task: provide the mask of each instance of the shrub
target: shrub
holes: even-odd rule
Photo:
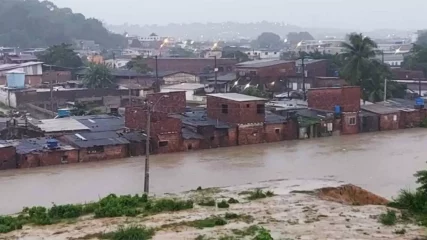
[[[246,228],[242,230],[237,229],[233,229],[232,231],[235,235],[242,236],[252,236],[256,234],[256,233],[262,229],[262,228],[256,225],[252,225],[252,226]]]
[[[33,208],[25,209],[28,213],[30,221],[31,222],[37,225],[49,225],[54,223],[52,219],[53,218],[50,218],[45,207],[31,207]]]
[[[231,213],[227,212],[225,215],[225,219],[236,219],[240,217],[241,216],[235,213]]]
[[[379,222],[383,224],[388,226],[395,225],[397,221],[397,219],[396,212],[392,210],[387,210],[387,213],[384,213],[379,216]]]
[[[198,205],[203,206],[215,206],[216,204],[215,200],[212,198],[206,198],[208,199],[204,199],[198,203]]]
[[[144,227],[135,226],[131,226],[129,227],[125,227],[127,228],[122,227],[118,230],[117,231],[104,234],[101,237],[101,239],[122,240],[140,240],[151,239],[153,235],[154,236],[155,232],[153,229]]]
[[[156,213],[167,211],[179,211],[193,208],[193,201],[189,200],[185,201],[184,200],[164,199],[159,199],[151,204],[147,204],[146,209]]]
[[[20,219],[8,216],[0,216],[0,233],[5,233],[16,230],[21,229],[22,229],[23,221],[20,220]]]
[[[236,204],[240,202],[236,199],[232,198],[231,198],[227,201],[229,204]]]
[[[95,216],[96,218],[111,217],[117,217],[126,215],[127,216],[137,216],[140,212],[136,208],[144,206],[148,200],[145,194],[140,197],[137,195],[134,196],[128,195],[118,197],[114,194],[110,194],[110,195],[104,198],[99,201],[98,206],[96,204],[92,204],[87,211],[90,211],[94,209]]]
[[[229,208],[229,204],[224,200],[222,201],[217,204],[218,208]]]
[[[250,193],[248,198],[249,200],[253,200],[265,198],[268,196],[260,189],[256,189],[256,190]]]
[[[427,118],[423,119],[421,123],[420,122],[420,127],[425,128],[427,128]]]
[[[206,228],[211,228],[217,226],[222,226],[227,224],[227,221],[222,218],[218,217],[212,217],[210,218],[203,219],[201,220],[197,220],[190,222],[189,221],[189,226],[190,226],[201,229]]]
[[[80,205],[73,205],[69,204],[65,205],[55,205],[51,208],[50,208],[48,212],[48,216],[51,218],[57,219],[61,219],[76,218],[82,215],[83,211],[83,207]]]
[[[269,231],[263,228],[261,228],[258,232],[254,239],[255,240],[273,240],[272,236],[271,236]]]

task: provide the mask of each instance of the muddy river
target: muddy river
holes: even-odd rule
[[[355,184],[386,197],[393,197],[401,188],[415,188],[413,175],[416,171],[427,167],[427,129],[408,129],[407,130],[325,138],[301,141],[291,141],[276,143],[207,150],[194,152],[152,156],[151,161],[151,176],[150,191],[157,194],[190,190],[198,187],[229,186],[281,179],[289,180],[289,185],[309,183],[316,181],[338,181]],[[110,161],[31,169],[0,171],[0,214],[14,213],[21,210],[24,206],[42,205],[49,206],[53,202],[59,204],[92,201],[111,193],[128,194],[140,193],[143,189],[144,157]]]

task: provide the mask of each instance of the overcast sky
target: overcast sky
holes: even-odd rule
[[[250,22],[266,20],[284,22],[305,27],[371,30],[381,28],[404,29],[418,29],[427,28],[427,15],[425,11],[427,4],[426,0],[313,0],[50,0],[60,7],[69,7],[75,12],[83,13],[87,17],[95,17],[111,24],[133,23],[142,25],[147,24],[158,24],[200,22],[222,22],[227,21]]]

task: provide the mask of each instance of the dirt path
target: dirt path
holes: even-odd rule
[[[107,219],[93,219],[87,217],[74,221],[44,227],[34,226],[25,226],[22,230],[0,235],[0,239],[11,239],[34,240],[50,239],[55,240],[78,239],[94,233],[114,231],[121,225],[142,225],[158,229],[153,239],[157,240],[182,239],[195,239],[199,236],[205,235],[206,239],[218,239],[225,236],[235,236],[236,229],[242,230],[252,225],[260,226],[270,230],[273,239],[299,239],[304,240],[319,239],[370,239],[374,240],[391,239],[413,240],[425,233],[423,229],[417,226],[399,224],[391,227],[383,226],[376,218],[388,209],[384,206],[351,206],[329,201],[322,200],[314,195],[299,193],[290,193],[290,190],[308,190],[301,186],[284,189],[282,180],[257,184],[218,189],[209,189],[183,193],[178,196],[197,200],[213,196],[218,201],[232,197],[238,199],[240,203],[230,205],[230,209],[219,209],[215,207],[205,207],[197,206],[193,209],[174,213],[167,213],[144,217],[115,218]],[[213,228],[198,229],[186,226],[184,222],[207,218],[213,216],[224,216],[227,211],[251,218],[229,220],[226,225]],[[274,191],[275,196],[259,200],[245,200],[245,195],[239,195],[242,191],[259,187]],[[326,182],[319,184],[319,187],[330,186],[335,186],[339,183]],[[397,229],[405,229],[407,234],[401,235],[394,233]],[[248,236],[240,239],[254,239]]]

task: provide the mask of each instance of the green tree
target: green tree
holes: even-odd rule
[[[255,43],[259,48],[274,49],[282,48],[284,44],[284,42],[282,41],[280,36],[274,33],[270,32],[264,32],[258,37]]]
[[[99,20],[91,18],[85,18],[83,14],[74,13],[68,8],[59,8],[53,3],[48,1],[30,0],[0,0],[0,46],[12,46],[24,48],[29,47],[44,47],[64,43],[70,43],[75,39],[92,40],[106,48],[113,48],[126,46],[127,43],[125,37],[108,31]]]
[[[110,71],[110,69],[106,66],[102,64],[90,64],[88,69],[87,70],[83,79],[83,84],[88,88],[110,88],[114,86],[114,78]]]
[[[419,38],[415,44],[413,46],[409,55],[405,56],[404,61],[402,65],[405,68],[411,70],[419,70],[423,71],[426,76],[427,74],[427,32],[420,34]]]
[[[373,40],[368,37],[365,37],[361,34],[352,33],[349,37],[349,42],[342,43],[342,47],[345,49],[343,55],[345,64],[342,70],[342,75],[350,84],[360,86],[363,88],[370,68],[372,63],[372,59],[376,56],[375,49],[377,45]]]
[[[81,67],[83,64],[82,60],[73,50],[70,44],[68,44],[62,43],[62,44],[49,47],[47,50],[37,56],[42,61],[47,64],[55,65],[63,67],[76,68]]]
[[[140,56],[138,56],[130,61],[126,64],[126,68],[130,70],[133,70],[139,73],[147,73],[153,70],[147,66],[149,65],[146,64],[144,59]]]
[[[257,88],[258,87],[250,86],[242,91],[242,94],[258,97],[263,98],[268,98],[270,97],[268,93]]]

